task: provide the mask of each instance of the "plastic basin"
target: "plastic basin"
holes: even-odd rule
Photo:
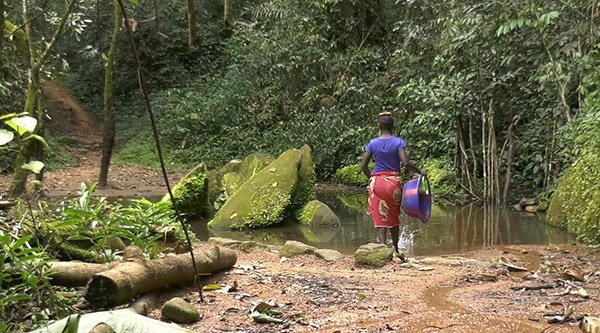
[[[422,176],[410,180],[403,186],[402,199],[402,207],[406,214],[412,217],[420,219],[422,222],[427,223],[431,215],[431,208],[432,200],[431,191],[428,179]]]

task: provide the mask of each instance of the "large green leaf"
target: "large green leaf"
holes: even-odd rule
[[[4,129],[0,129],[0,146],[6,145],[14,139],[14,133],[6,130]]]
[[[16,131],[19,135],[23,135],[27,132],[33,132],[37,125],[37,121],[35,118],[28,116],[22,117],[15,117],[4,122]]]
[[[192,331],[185,329],[174,324],[170,324],[140,315],[128,309],[120,309],[122,310],[95,312],[82,315],[72,315],[52,323],[47,326],[31,332],[32,333],[62,333],[69,328],[69,323],[73,323],[75,318],[80,316],[78,323],[78,332],[89,332],[96,326],[101,323],[108,325],[116,332],[141,333],[191,333]]]
[[[30,162],[22,166],[22,168],[30,171],[34,173],[39,174],[43,168],[44,167],[44,163],[37,161],[33,160],[35,161],[30,161]]]

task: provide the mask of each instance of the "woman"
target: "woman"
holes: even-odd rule
[[[368,190],[369,200],[369,213],[373,218],[374,226],[378,231],[378,241],[384,245],[386,241],[387,230],[389,228],[396,255],[403,259],[398,247],[400,218],[400,207],[402,195],[402,181],[399,173],[401,165],[406,169],[425,176],[427,174],[410,161],[405,150],[406,145],[403,139],[393,135],[394,121],[390,112],[381,112],[378,121],[380,136],[371,140],[366,147],[365,154],[361,163],[362,170],[369,180]],[[375,168],[371,171],[368,165],[373,156],[375,161]]]

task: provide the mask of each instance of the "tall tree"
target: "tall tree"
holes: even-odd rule
[[[187,0],[188,32],[188,42],[189,46],[195,45],[198,39],[197,22],[197,16],[194,3],[194,0]]]
[[[66,10],[54,31],[51,39],[39,57],[35,57],[32,23],[29,12],[30,2],[27,0],[23,0],[22,5],[25,34],[29,55],[29,77],[24,108],[24,112],[38,120],[38,124],[34,134],[42,133],[44,125],[44,116],[41,94],[41,84],[40,75],[42,68],[46,62],[61,36],[68,19],[75,6],[77,0],[71,0],[68,4]],[[17,169],[16,167],[10,190],[11,197],[16,197],[22,195],[25,189],[29,172],[19,167],[27,162],[36,152],[38,143],[32,140],[26,140],[21,143],[16,161]]]
[[[112,36],[106,60],[104,75],[104,113],[103,134],[102,153],[99,177],[99,186],[107,186],[109,168],[115,141],[115,111],[113,99],[113,90],[114,86],[113,81],[113,72],[115,59],[118,43],[118,39],[122,24],[121,12],[118,0],[114,0],[114,20]]]
[[[3,61],[4,41],[4,28],[0,33],[0,78],[3,78],[4,74],[3,75],[4,65]],[[0,23],[4,26],[5,17],[4,12],[4,0],[0,0]]]
[[[228,0],[224,0],[223,16],[224,20],[224,26],[227,27],[229,26],[229,19],[230,1]]]

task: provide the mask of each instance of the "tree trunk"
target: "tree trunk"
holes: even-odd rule
[[[508,148],[507,153],[506,163],[505,180],[502,198],[502,202],[506,204],[509,189],[512,178],[512,165],[514,154],[514,138],[513,131],[514,133],[514,128],[519,120],[518,116],[516,116],[513,121],[509,126],[507,133]]]
[[[194,46],[196,43],[198,38],[197,33],[197,17],[195,8],[194,4],[194,0],[187,0],[188,18],[188,42],[189,46]]]
[[[230,4],[229,0],[224,0],[224,26],[227,28],[229,25],[229,14]]]
[[[61,35],[68,18],[73,10],[77,0],[71,0],[68,5],[67,9],[53,35],[46,47],[38,59],[34,59],[32,32],[31,22],[27,5],[27,1],[23,1],[23,17],[25,24],[25,36],[28,47],[29,61],[30,65],[29,72],[29,79],[24,109],[25,113],[39,120],[43,115],[36,114],[36,110],[35,105],[39,102],[38,97],[40,93],[40,74],[41,70],[57,43]],[[32,140],[21,141],[21,143],[16,161],[16,168],[10,188],[10,196],[14,198],[22,195],[25,191],[29,171],[21,168],[36,152],[36,142]],[[38,134],[43,125],[43,122],[36,127],[34,134]]]
[[[159,4],[158,0],[154,0],[153,3],[155,18],[155,27],[158,38],[162,41],[162,37],[160,31],[159,9]]]
[[[106,62],[104,77],[104,112],[103,133],[102,154],[98,184],[101,188],[107,185],[109,168],[113,151],[115,140],[115,112],[113,100],[113,72],[118,39],[120,33],[122,21],[120,6],[116,0],[114,2],[114,20],[113,31]]]
[[[4,0],[0,0],[0,24],[2,24],[2,30],[0,33],[0,79],[4,79],[4,65],[3,61],[4,41],[4,23],[5,19],[4,10]]]
[[[112,307],[125,303],[137,295],[143,294],[171,284],[185,282],[193,280],[195,276],[190,253],[176,255],[171,255],[164,258],[149,260],[139,259],[121,262],[111,269],[94,275],[88,286],[85,298],[92,306],[101,308]],[[212,246],[202,251],[194,251],[195,262],[199,273],[211,273],[232,267],[237,261],[236,252],[230,249]]]
[[[49,263],[50,268],[53,273],[51,277],[51,283],[55,285],[67,286],[70,287],[85,286],[92,278],[96,274],[107,270],[114,266],[114,264],[108,264],[92,263],[72,261],[59,261]]]

